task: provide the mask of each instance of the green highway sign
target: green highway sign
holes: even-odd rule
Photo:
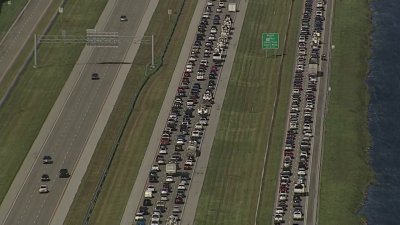
[[[279,49],[279,34],[277,33],[262,33],[262,48],[265,49]]]

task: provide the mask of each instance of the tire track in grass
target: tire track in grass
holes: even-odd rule
[[[287,52],[287,40],[290,28],[291,20],[292,20],[293,8],[293,0],[291,0],[290,3],[290,7],[287,25],[284,41],[283,48],[283,52],[280,63],[278,77],[279,75],[276,95],[273,106],[273,112],[271,118],[271,124],[269,132],[268,139],[264,157],[264,161],[260,180],[261,180],[259,190],[256,210],[254,220],[254,225],[255,225],[259,224],[257,223],[258,213],[262,195],[262,191],[264,187],[265,182],[266,166],[268,157],[268,153],[270,150],[270,146],[271,148],[270,142],[272,139],[274,131],[273,128],[275,127],[276,119],[275,121],[275,116],[278,106],[279,105],[281,84],[282,80],[283,62],[285,58],[285,52]]]

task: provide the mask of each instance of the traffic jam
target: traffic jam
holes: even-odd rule
[[[149,224],[153,225],[164,224],[172,225],[178,223],[182,215],[190,186],[197,159],[201,156],[201,145],[208,123],[209,117],[225,56],[232,33],[233,20],[230,13],[227,8],[227,1],[208,1],[205,7],[190,51],[190,55],[182,72],[182,76],[163,132],[160,138],[159,149],[149,174],[145,189],[141,199],[141,204],[135,214],[135,224],[140,225]]]
[[[291,93],[291,101],[283,153],[283,159],[281,165],[281,170],[279,175],[275,209],[273,217],[274,224],[303,224],[305,216],[306,204],[308,192],[309,175],[310,156],[312,153],[312,144],[314,135],[313,130],[318,82],[318,64],[322,61],[326,60],[326,56],[321,50],[321,38],[325,19],[324,15],[326,2],[322,0],[315,1],[311,0],[305,0],[303,16],[301,22],[301,28],[298,40],[298,46],[296,66],[294,76]]]

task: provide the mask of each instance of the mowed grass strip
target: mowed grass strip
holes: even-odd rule
[[[31,62],[22,74],[16,86],[5,103],[0,109],[0,164],[2,169],[0,172],[0,199],[2,201],[18,170],[37,135],[42,125],[60,92],[74,65],[82,49],[83,45],[67,45],[63,46],[57,45],[43,45],[39,51],[39,62],[41,66],[33,70]],[[69,0],[65,7],[63,19],[64,26],[68,28],[68,33],[73,34],[84,34],[85,28],[94,26],[107,1],[105,0],[87,1]],[[50,33],[57,33],[56,29]]]
[[[283,49],[283,41],[287,30],[291,1],[267,0],[255,0],[249,2],[238,48],[218,127],[213,146],[195,220],[195,225],[206,224],[254,224],[262,170],[264,165],[263,161],[269,134],[272,125],[271,120],[280,77],[281,76],[281,87],[282,99],[279,103],[275,119],[280,121],[275,124],[273,138],[270,142],[271,147],[268,153],[267,173],[263,182],[266,182],[263,194],[260,211],[263,215],[259,215],[260,224],[269,224],[270,220],[281,153],[281,148],[287,109],[288,95],[293,68],[293,57],[287,56],[288,60],[284,60],[284,69],[280,75],[280,65],[283,50],[269,52],[269,57],[265,59],[265,50],[261,50],[261,32],[279,32],[281,47]],[[295,30],[290,29],[289,42],[293,46]],[[293,54],[293,49],[289,49],[285,54]],[[295,7],[299,7],[299,3],[295,3]],[[272,56],[274,53],[281,56]]]
[[[257,220],[257,224],[270,224],[272,221],[274,210],[277,187],[277,183],[279,179],[280,166],[281,166],[283,144],[285,139],[287,123],[288,111],[291,95],[292,80],[294,75],[294,65],[296,57],[300,19],[302,15],[303,1],[293,1],[291,18],[288,30],[288,36],[286,41],[286,45],[281,76],[281,82],[278,102],[271,137],[270,144],[264,177],[264,183],[261,195],[258,215]]]
[[[363,224],[362,219],[356,212],[362,202],[366,187],[373,177],[368,164],[368,156],[369,136],[367,124],[367,113],[369,97],[365,81],[367,74],[369,51],[369,35],[371,30],[370,15],[368,1],[348,0],[336,1],[334,14],[333,35],[333,43],[335,47],[332,51],[333,56],[330,80],[331,89],[325,126],[325,135],[321,181],[319,224],[334,225],[341,224],[346,225]]]
[[[33,52],[33,46],[34,39],[33,35],[29,39],[9,70],[3,78],[0,83],[0,99],[8,93],[6,92],[12,92],[8,89],[12,86],[12,83],[21,72],[24,68],[23,67],[25,63],[30,58],[28,58]],[[33,33],[39,34],[43,34],[48,26],[49,22],[51,21],[53,16],[57,11],[59,6],[59,2],[53,1],[50,5],[47,11],[37,25]],[[53,32],[57,31],[57,28],[53,28]],[[1,17],[1,13],[0,16]]]
[[[0,0],[0,39],[1,41],[11,26],[26,4],[27,4],[28,0],[24,0],[10,1],[11,3],[10,5],[8,0]]]
[[[180,53],[183,42],[196,5],[198,1],[186,1],[171,42],[164,58],[163,66],[148,82],[139,97],[132,115],[129,120],[101,193],[90,220],[90,224],[102,225],[119,224],[136,178],[162,104]],[[138,90],[144,78],[145,65],[151,61],[150,46],[142,45],[138,52],[110,118],[104,131],[74,200],[73,204],[64,223],[69,225],[82,223],[94,191],[107,161],[109,153],[112,149],[130,104],[134,95],[138,94]],[[175,14],[168,21],[167,9],[173,9],[174,14],[185,0],[168,0],[159,2],[148,29],[146,35],[154,34],[156,38],[156,56],[160,56],[160,51],[165,44],[172,26],[173,20],[176,16]]]

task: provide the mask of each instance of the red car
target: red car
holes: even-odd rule
[[[183,204],[184,202],[182,197],[181,196],[177,196],[175,199],[175,204]]]

